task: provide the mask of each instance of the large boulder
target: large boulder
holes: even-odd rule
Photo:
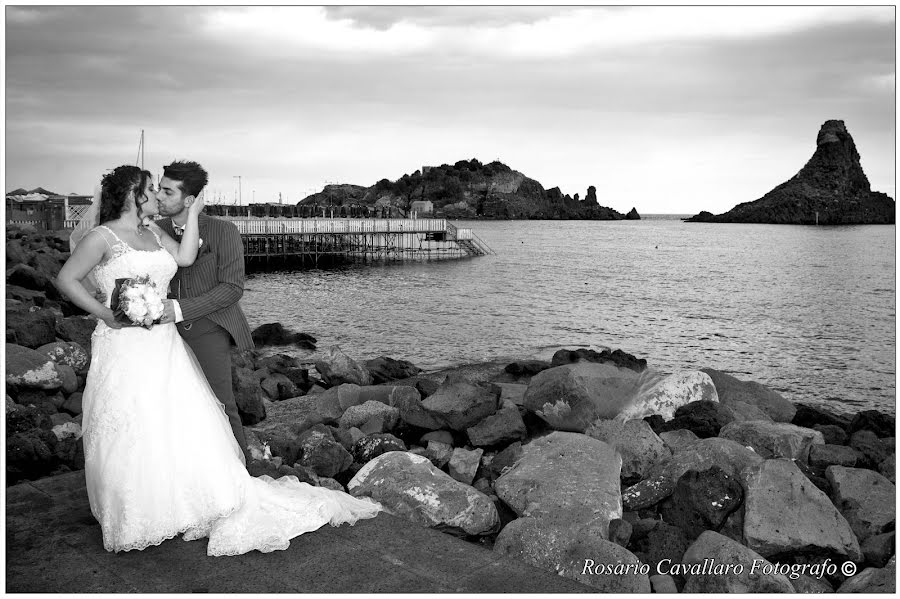
[[[893,415],[875,410],[867,410],[857,413],[851,420],[848,430],[851,434],[859,430],[870,430],[876,434],[879,438],[890,437],[894,437],[896,428],[895,418]]]
[[[447,464],[448,472],[453,478],[463,483],[471,485],[476,475],[481,462],[481,458],[484,452],[480,448],[472,450],[461,448],[454,448]]]
[[[38,347],[37,351],[44,354],[56,363],[72,367],[77,374],[82,375],[86,374],[90,362],[90,358],[85,349],[75,342],[66,342],[54,342]]]
[[[51,281],[57,277],[62,266],[62,264],[58,258],[51,254],[46,250],[40,250],[31,255],[28,264]]]
[[[620,495],[620,475],[622,460],[617,451],[607,443],[576,433],[554,432],[523,446],[521,457],[508,471],[497,479],[494,486],[497,496],[520,516],[556,518],[569,523],[580,523],[602,532],[601,536],[607,536],[610,521],[623,516]]]
[[[747,470],[745,484],[746,490],[744,524],[744,538],[748,547],[765,557],[801,552],[833,554],[857,561],[863,559],[859,543],[847,521],[824,493],[808,480],[794,463],[787,459],[769,459]]]
[[[513,402],[505,401],[496,413],[488,416],[475,425],[466,429],[467,436],[472,445],[481,447],[502,444],[507,444],[519,440],[524,440],[527,434],[526,427],[518,408]]]
[[[525,517],[513,521],[503,528],[495,541],[494,549],[496,553],[524,561],[536,567],[555,572],[560,575],[593,587],[602,593],[649,593],[651,589],[648,575],[641,573],[641,564],[637,557],[625,548],[592,534],[578,526],[542,518]]]
[[[415,387],[400,385],[393,386],[391,385],[373,385],[375,386],[360,387],[359,392],[358,405],[367,401],[376,401],[397,408],[409,401],[416,400],[421,400],[421,396]]]
[[[840,594],[849,593],[883,593],[896,594],[896,556],[893,556],[884,568],[867,568],[854,576],[849,578],[835,591]]]
[[[682,561],[684,566],[673,564],[679,569],[684,568],[684,572],[671,572],[687,577],[687,583],[682,591],[686,593],[794,593],[794,588],[784,575],[776,572],[774,565],[756,552],[727,537],[712,531],[706,531],[687,549]]]
[[[636,521],[633,530],[633,536],[630,542],[630,548],[643,563],[648,564],[653,572],[664,571],[665,564],[679,562],[692,541],[684,530],[664,521],[649,518],[643,521]]]
[[[872,470],[840,466],[829,466],[825,471],[825,475],[832,488],[831,498],[834,504],[849,523],[861,544],[872,536],[894,529],[896,516],[895,506],[896,500],[896,486],[880,474]]]
[[[56,334],[60,339],[77,343],[90,355],[91,353],[91,343],[92,335],[97,326],[98,322],[96,318],[91,316],[69,316],[58,321],[56,325]]]
[[[736,402],[743,402],[757,407],[766,413],[776,422],[790,423],[794,417],[796,410],[792,403],[784,398],[777,392],[757,382],[751,381],[742,381],[723,372],[709,368],[700,369],[710,376],[716,388],[720,402],[726,405]]]
[[[356,497],[365,496],[375,499],[390,513],[429,527],[470,535],[481,535],[493,533],[499,526],[499,518],[497,510],[490,498],[468,485],[461,483],[434,467],[428,459],[408,452],[392,451],[376,457],[363,466],[347,484],[348,491]]]
[[[298,438],[300,449],[300,456],[297,461],[303,466],[311,468],[319,477],[332,477],[348,468],[353,463],[353,457],[341,444],[335,441],[329,429],[323,423],[301,432]]]
[[[339,421],[345,410],[350,407],[358,405],[365,402],[360,397],[361,386],[351,383],[344,383],[330,388],[321,393],[316,396],[316,400],[317,410],[325,422],[335,422]]]
[[[365,368],[370,372],[374,384],[377,385],[397,380],[404,379],[418,375],[422,370],[410,362],[382,356],[377,358],[368,360],[364,362]]]
[[[247,425],[254,425],[266,418],[266,408],[263,400],[265,393],[260,385],[259,378],[250,370],[233,366],[232,371],[232,390],[242,424]]]
[[[463,431],[477,424],[487,417],[495,413],[497,409],[497,397],[492,391],[469,382],[462,377],[454,376],[448,376],[444,383],[439,387],[437,391],[421,402],[421,407],[429,417],[442,425],[437,427],[428,426],[414,422],[409,423],[431,429],[448,428],[458,431]],[[404,409],[401,408],[401,417]]]
[[[605,349],[599,352],[585,347],[574,350],[561,349],[554,353],[551,359],[552,366],[557,366],[580,362],[607,363],[622,368],[627,368],[637,372],[643,372],[647,367],[647,359],[640,359],[619,349],[613,350]]]
[[[364,433],[382,433],[392,430],[398,422],[400,417],[399,409],[377,401],[370,400],[358,405],[349,406],[340,417],[339,423],[342,428],[348,429],[352,427],[358,428]]]
[[[625,419],[639,419],[655,414],[668,421],[674,418],[678,409],[688,404],[699,401],[712,402],[719,402],[715,385],[707,374],[699,371],[685,371],[668,375],[658,380],[648,379],[641,389],[632,405],[622,411],[621,417]]]
[[[690,430],[699,438],[708,438],[718,436],[721,428],[732,422],[736,419],[732,409],[716,401],[701,400],[688,403],[677,408],[672,419],[657,425],[654,429],[657,433],[676,430]]]
[[[41,352],[18,345],[6,343],[6,384],[11,387],[50,390],[59,389],[63,384],[63,378],[55,362]]]
[[[744,491],[738,479],[715,466],[703,471],[690,470],[680,477],[672,495],[660,504],[660,511],[665,521],[681,528],[693,539],[706,530],[719,531],[729,514],[737,510],[743,501]]]
[[[815,468],[824,469],[832,465],[836,465],[849,467],[853,467],[865,460],[865,456],[860,452],[852,448],[843,445],[819,444],[811,445],[809,457],[809,465]]]
[[[9,266],[17,264],[25,264],[28,262],[29,254],[23,247],[21,242],[17,240],[8,240],[6,243],[6,264]]]
[[[678,430],[664,431],[657,434],[673,455],[678,452],[697,441],[698,437],[694,432],[684,429],[676,429]]]
[[[271,454],[282,458],[286,464],[294,464],[299,458],[302,450],[299,438],[300,433],[322,422],[322,418],[318,414],[316,408],[316,402],[314,397],[303,396],[278,402],[268,402],[265,407],[267,418],[249,428],[260,440],[270,448]]]
[[[671,452],[662,441],[644,420],[632,420],[625,422],[618,420],[597,420],[584,432],[588,436],[603,441],[616,449],[622,456],[621,480],[636,482],[642,478],[654,464],[670,456]]]
[[[796,411],[791,423],[806,428],[814,428],[818,425],[836,426],[842,429],[846,430],[849,426],[851,419],[845,416],[835,414],[830,411],[820,407],[804,404],[796,404]]]
[[[299,396],[301,394],[296,384],[285,375],[280,373],[272,373],[261,381],[260,385],[270,399],[277,401]]]
[[[57,315],[49,309],[37,309],[33,311],[12,311],[6,313],[6,338],[7,342],[34,349],[52,343],[56,340],[56,331]]]
[[[316,339],[308,334],[298,333],[285,329],[282,324],[276,322],[263,324],[252,331],[251,335],[255,345],[259,347],[271,345],[283,345],[294,344],[305,349],[315,349]]]
[[[758,454],[767,459],[776,458],[788,458],[808,463],[810,448],[815,444],[824,445],[824,438],[820,432],[786,423],[762,421],[734,422],[722,428],[719,437],[736,441],[744,445],[752,447]]]
[[[532,378],[525,395],[525,407],[536,414],[555,429],[582,433],[596,419],[612,419],[631,406],[640,387],[641,376],[633,370],[604,363],[580,362],[544,370]]]
[[[751,449],[731,440],[719,438],[711,438],[696,441],[673,454],[671,458],[665,459],[654,466],[642,481],[626,489],[622,495],[623,506],[628,510],[635,510],[649,507],[663,500],[674,492],[677,482],[683,474],[690,470],[702,471],[716,465],[728,475],[738,478],[744,484],[743,472],[748,467],[761,463],[763,459]]]
[[[372,384],[372,377],[366,368],[353,360],[341,351],[340,347],[335,345],[330,348],[316,363],[316,368],[325,383],[329,386],[334,386],[344,383],[351,383],[363,386]]]
[[[364,436],[355,441],[351,449],[354,460],[360,464],[364,464],[377,457],[385,453],[392,451],[407,451],[407,447],[403,441],[391,434],[387,433],[373,433]]]
[[[50,430],[39,428],[33,428],[22,432],[18,432],[8,436],[6,440],[6,460],[7,484],[14,484],[22,480],[32,480],[51,474],[57,467],[60,461],[57,455],[59,440]]]
[[[849,446],[863,454],[868,461],[868,465],[875,466],[879,465],[890,456],[895,454],[894,448],[882,439],[878,438],[876,434],[869,430],[860,430],[853,433],[850,437]]]
[[[16,264],[9,272],[7,276],[7,283],[9,284],[47,293],[49,297],[58,295],[50,276],[26,264]]]

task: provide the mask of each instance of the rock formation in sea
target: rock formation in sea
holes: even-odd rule
[[[838,225],[843,224],[895,224],[895,200],[883,193],[873,191],[860,163],[860,156],[852,137],[842,120],[828,120],[822,126],[817,136],[816,149],[812,157],[798,173],[757,200],[740,204],[724,214],[716,215],[704,211],[686,220],[690,222]]]
[[[626,216],[599,203],[594,186],[589,186],[583,199],[565,194],[557,187],[547,189],[540,183],[498,161],[484,164],[474,158],[437,166],[425,166],[394,181],[383,179],[369,187],[348,184],[328,185],[320,192],[311,195],[298,202],[300,206],[327,206],[331,207],[362,206],[395,216],[402,217],[415,210],[421,215],[423,210],[421,206],[413,206],[413,202],[430,202],[434,215],[450,218],[525,219],[566,219],[623,220]]]

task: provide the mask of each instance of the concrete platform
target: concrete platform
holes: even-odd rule
[[[207,557],[205,540],[186,542],[177,538],[139,552],[107,553],[103,548],[100,528],[90,512],[82,471],[8,487],[6,495],[6,593],[95,592],[188,593],[192,592],[317,593],[433,593],[456,592],[485,593],[570,593],[595,592],[593,588],[496,554],[487,549],[387,514],[349,526],[323,528],[292,540],[289,550],[263,554],[256,552],[234,557]]]

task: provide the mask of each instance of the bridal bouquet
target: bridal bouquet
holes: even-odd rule
[[[154,324],[158,324],[164,312],[163,299],[148,275],[131,278],[116,279],[111,299],[111,305],[116,321],[126,326],[141,326],[150,330]]]

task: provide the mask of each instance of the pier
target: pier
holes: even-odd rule
[[[241,235],[247,269],[254,270],[290,265],[322,266],[345,262],[354,262],[449,259],[494,254],[488,245],[469,228],[458,228],[444,219],[418,218],[406,219],[348,218],[251,218],[219,217],[234,223]]]

